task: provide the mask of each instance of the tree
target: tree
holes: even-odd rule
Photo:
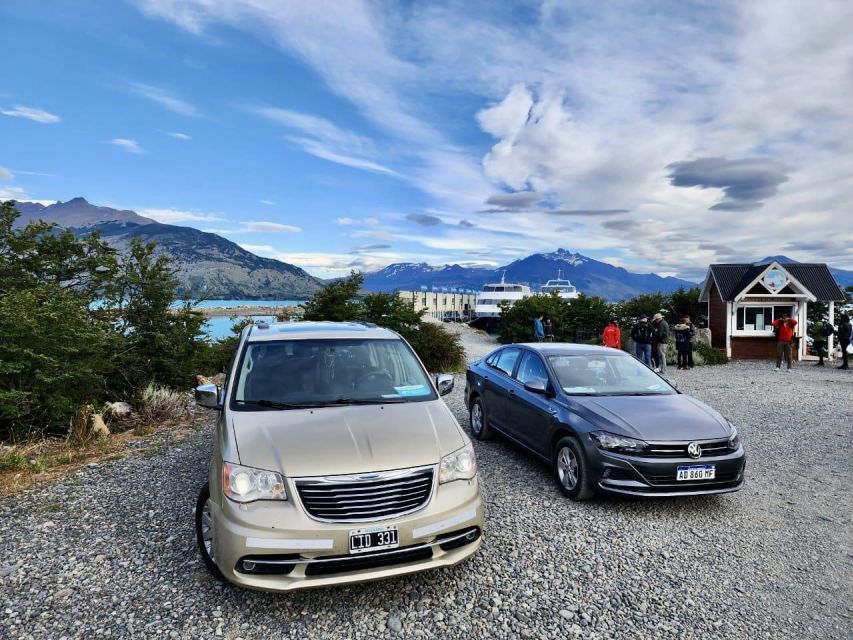
[[[360,305],[355,299],[363,282],[364,278],[362,274],[352,270],[349,277],[331,283],[316,293],[306,302],[303,316],[304,320],[350,321],[359,319],[361,311]]]

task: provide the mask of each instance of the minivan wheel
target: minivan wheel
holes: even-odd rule
[[[196,534],[198,546],[205,565],[214,578],[219,581],[226,581],[224,576],[215,562],[213,517],[209,487],[207,483],[202,489],[198,497],[195,513]]]
[[[483,407],[482,400],[478,397],[472,400],[469,415],[472,435],[479,440],[486,440],[490,438],[492,434],[487,422],[487,418]]]
[[[577,501],[589,499],[595,494],[595,488],[591,486],[587,462],[581,446],[575,438],[566,437],[559,440],[555,448],[554,470],[557,483],[564,496]]]

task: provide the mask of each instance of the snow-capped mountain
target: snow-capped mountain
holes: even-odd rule
[[[536,289],[550,279],[556,278],[559,272],[585,294],[601,296],[611,300],[626,299],[642,293],[669,292],[681,287],[689,288],[698,284],[673,277],[662,277],[654,273],[640,274],[563,249],[559,249],[553,252],[534,254],[496,269],[477,267],[467,267],[456,264],[451,265],[431,266],[424,263],[395,263],[375,272],[365,274],[364,289],[372,291],[418,290],[422,287],[458,287],[478,289],[487,283],[499,282],[504,273],[507,282],[527,284]]]

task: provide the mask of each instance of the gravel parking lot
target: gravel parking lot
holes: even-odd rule
[[[545,466],[499,440],[475,444],[488,508],[486,537],[480,553],[456,568],[375,583],[281,595],[245,591],[215,583],[206,573],[195,547],[192,515],[197,492],[206,478],[210,438],[205,428],[180,444],[84,469],[60,482],[0,501],[0,638],[122,637],[361,638],[393,636],[411,638],[551,638],[581,636],[591,638],[849,638],[853,636],[853,551],[850,442],[853,413],[851,372],[801,365],[791,374],[775,374],[765,363],[740,363],[671,373],[682,389],[713,405],[737,424],[748,452],[748,485],[740,493],[716,497],[648,501],[602,498],[575,504],[562,498]],[[494,346],[480,334],[462,330],[471,358]],[[467,429],[460,377],[447,402]]]

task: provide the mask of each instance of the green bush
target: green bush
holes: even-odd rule
[[[711,346],[703,342],[698,342],[694,344],[694,360],[696,360],[696,355],[700,357],[702,361],[701,363],[697,361],[696,364],[717,365],[726,364],[730,361],[726,354]]]
[[[460,336],[450,332],[441,325],[429,322],[422,322],[418,328],[404,336],[418,355],[429,372],[435,373],[463,371],[466,360]]]

